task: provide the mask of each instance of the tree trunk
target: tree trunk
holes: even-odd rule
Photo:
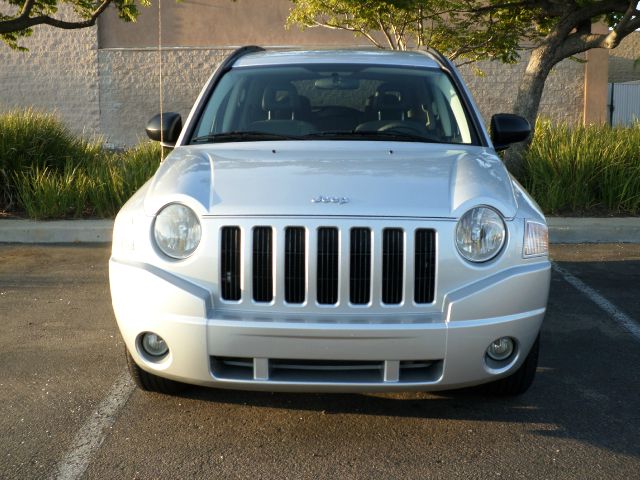
[[[513,109],[514,113],[527,119],[532,127],[532,136],[546,80],[555,63],[553,47],[547,44],[543,44],[532,51],[528,64],[520,82],[517,95]],[[523,163],[523,154],[532,137],[530,137],[529,141],[514,145],[506,153],[505,162],[510,171],[516,175],[522,173]]]

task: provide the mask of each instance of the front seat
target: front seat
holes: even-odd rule
[[[406,90],[403,86],[393,83],[384,83],[378,87],[370,102],[368,109],[370,113],[374,118],[357,126],[355,131],[376,131],[384,127],[408,120],[407,113],[411,108]]]
[[[262,98],[262,110],[267,114],[267,119],[251,123],[248,127],[248,131],[257,131],[267,133],[286,135],[304,135],[313,132],[313,127],[310,123],[296,119],[296,113],[300,112],[301,106],[300,98],[294,86],[290,83],[282,83],[269,85],[265,87]]]
[[[402,87],[391,83],[386,83],[379,86],[374,95],[373,102],[373,109],[377,116],[377,120],[397,120],[401,121],[405,119],[406,110],[409,108],[407,96]]]

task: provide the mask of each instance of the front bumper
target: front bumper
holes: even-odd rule
[[[511,373],[521,365],[538,335],[546,308],[550,273],[549,261],[514,267],[446,294],[440,312],[394,316],[387,311],[354,316],[316,315],[311,318],[266,315],[261,311],[225,312],[214,309],[211,291],[151,265],[112,258],[110,262],[110,277],[113,305],[119,327],[128,349],[139,366],[154,374],[187,383],[222,388],[279,391],[394,391],[451,389],[489,382]],[[490,342],[501,336],[510,336],[517,341],[517,352],[504,365],[485,361],[485,351]],[[152,361],[140,348],[140,334],[147,331],[157,333],[167,341],[171,352],[159,361]]]

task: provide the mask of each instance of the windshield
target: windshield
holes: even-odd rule
[[[273,140],[332,139],[415,141],[456,144],[475,144],[475,136],[463,103],[447,74],[438,69],[372,65],[336,64],[309,64],[234,68],[222,77],[202,112],[190,141],[192,144],[216,142]]]

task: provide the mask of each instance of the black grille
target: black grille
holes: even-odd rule
[[[338,230],[334,228],[323,227],[318,229],[317,275],[317,300],[319,304],[336,304],[338,297],[338,253],[339,249],[338,240]]]
[[[219,290],[220,299],[227,301],[252,301],[263,304],[302,305],[308,300],[307,290],[309,283],[316,283],[315,300],[322,305],[337,305],[342,288],[346,295],[339,301],[346,305],[371,305],[374,286],[381,296],[375,300],[385,305],[399,305],[412,300],[417,304],[433,304],[435,297],[436,252],[436,234],[434,229],[420,229],[409,231],[393,226],[381,230],[379,238],[370,227],[354,227],[341,231],[335,227],[322,227],[317,229],[317,245],[307,245],[307,229],[302,226],[287,226],[281,231],[276,231],[273,226],[257,226],[245,230],[249,237],[245,239],[240,226],[225,226],[220,229]],[[283,285],[276,296],[276,264],[283,267],[278,285]],[[406,252],[405,241],[408,235],[415,237],[411,252]],[[250,283],[247,293],[242,291],[242,277]],[[374,279],[374,264],[380,268],[380,279]],[[244,241],[252,241],[246,258],[242,258],[246,251]],[[341,253],[341,235],[345,235],[345,252]],[[406,299],[405,291],[412,286],[414,293]],[[413,252],[412,266],[405,265]],[[309,258],[309,250],[313,251],[313,258]]]
[[[366,228],[351,228],[350,249],[350,302],[353,304],[368,304],[370,300],[371,280],[371,234],[370,229]]]
[[[253,292],[253,299],[257,302],[271,302],[273,299],[273,273],[272,250],[272,231],[271,227],[260,226],[253,229],[253,274],[252,278]]]
[[[428,229],[418,229],[415,235],[415,276],[414,299],[416,303],[432,303],[434,299],[435,273],[435,231]]]
[[[306,382],[315,383],[321,385],[329,383],[376,383],[381,384],[385,383],[385,371],[387,367],[384,360],[329,360],[262,358],[261,361],[267,360],[266,374],[269,381]],[[408,360],[400,361],[396,367],[390,367],[390,372],[396,371],[397,383],[403,383],[436,382],[442,375],[443,360]],[[248,381],[255,380],[255,359],[250,357],[222,357],[210,356],[210,369],[215,378]]]
[[[225,300],[237,301],[241,299],[240,278],[241,233],[239,227],[222,227],[221,244],[220,273],[221,298]]]
[[[388,228],[383,230],[382,289],[382,302],[386,304],[398,304],[402,302],[403,292],[403,269],[404,259],[403,230],[394,228]]]
[[[287,227],[285,234],[285,262],[284,266],[285,272],[285,301],[289,303],[299,304],[305,302],[305,282],[306,278],[305,261],[305,230],[301,227]]]

